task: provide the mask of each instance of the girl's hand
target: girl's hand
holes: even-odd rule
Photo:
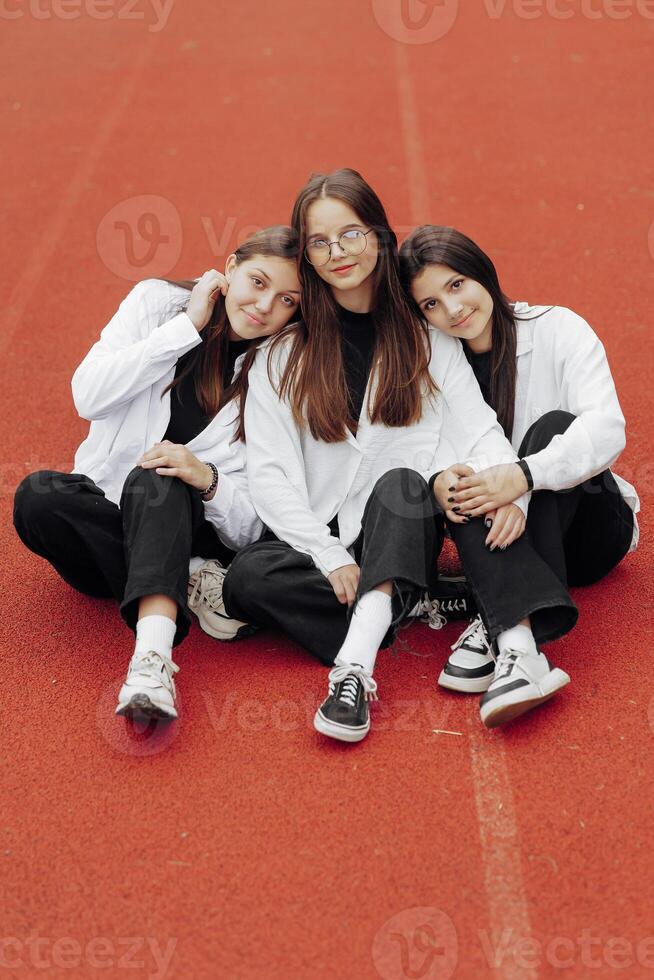
[[[199,333],[207,324],[212,314],[219,292],[226,296],[228,285],[226,277],[214,269],[205,272],[197,282],[191,293],[188,306],[186,312]]]
[[[521,468],[515,463],[494,466],[464,477],[458,481],[456,491],[450,495],[454,497],[453,506],[457,506],[472,516],[479,516],[513,502],[528,490],[527,480]]]
[[[358,565],[353,563],[341,567],[330,573],[327,577],[334,590],[336,596],[341,603],[346,603],[350,607],[355,599],[359,581],[360,573],[360,569]]]
[[[495,511],[487,512],[486,521],[492,521],[492,526],[485,543],[492,550],[499,548],[504,550],[524,533],[526,522],[525,516],[520,508],[516,504],[510,503],[499,508]]]
[[[464,510],[467,514],[467,507],[453,512],[452,507],[457,505],[454,501],[454,491],[461,479],[474,472],[471,468],[463,464],[454,464],[449,469],[442,471],[434,482],[433,489],[436,499],[448,519],[455,523],[465,523]]]
[[[184,482],[198,490],[205,490],[213,481],[213,472],[211,468],[200,460],[183,445],[178,445],[167,440],[156,444],[142,456],[138,463],[144,469],[154,469],[159,475],[177,477]]]

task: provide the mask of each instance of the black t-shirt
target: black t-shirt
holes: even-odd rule
[[[479,385],[485,400],[489,405],[492,405],[490,395],[491,369],[491,357],[492,351],[480,353],[475,353],[470,350],[467,344],[464,344],[464,352],[471,366]]]
[[[368,313],[355,313],[339,307],[338,313],[341,330],[341,343],[345,374],[352,417],[358,422],[360,416],[373,358],[376,334],[372,315]]]
[[[171,390],[171,415],[169,424],[163,438],[177,444],[187,444],[201,432],[212,421],[204,412],[197,398],[193,375],[191,374]],[[251,342],[247,340],[230,342],[228,346],[228,355],[223,366],[222,377],[223,390],[231,383],[236,359],[249,348]],[[180,375],[191,352],[178,359],[175,374],[176,379]]]

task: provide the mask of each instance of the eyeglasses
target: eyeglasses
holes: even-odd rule
[[[306,245],[304,251],[306,259],[311,265],[319,267],[328,263],[331,258],[331,249],[334,244],[338,244],[341,250],[349,255],[359,255],[367,248],[367,237],[373,229],[363,232],[355,228],[344,232],[335,242],[328,242],[323,239],[318,239]]]

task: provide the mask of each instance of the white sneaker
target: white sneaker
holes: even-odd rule
[[[428,625],[431,629],[438,630],[442,629],[447,623],[447,617],[443,615],[440,609],[440,600],[430,598],[428,593],[424,593],[423,597],[411,610],[407,615],[407,618],[418,618],[422,622]]]
[[[452,646],[452,651],[438,679],[438,684],[445,688],[466,693],[481,693],[487,690],[492,683],[496,670],[494,653],[481,618],[476,616]]]
[[[480,701],[480,713],[482,722],[489,728],[495,727],[510,721],[552,697],[555,693],[570,682],[569,674],[558,668],[553,668],[544,654],[540,652],[536,655],[508,649],[499,653],[495,669],[495,678]]]
[[[129,665],[127,677],[119,692],[118,704],[115,713],[122,716],[151,718],[156,717],[173,719],[178,717],[175,705],[176,692],[173,676],[180,668],[169,658],[154,651],[143,653],[134,653]]]
[[[240,640],[256,632],[257,628],[228,616],[222,597],[223,583],[227,570],[216,560],[208,560],[195,572],[189,577],[188,592],[188,607],[197,617],[204,632],[221,641]]]

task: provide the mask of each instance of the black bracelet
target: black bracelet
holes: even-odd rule
[[[527,485],[528,491],[533,490],[534,483],[532,474],[529,467],[527,463],[524,459],[520,459],[516,462],[522,471],[527,481]]]
[[[216,488],[218,483],[219,475],[217,468],[213,463],[210,462],[206,464],[211,468],[213,475],[213,479],[209,486],[204,490],[200,492],[200,497],[205,498],[212,493]]]

